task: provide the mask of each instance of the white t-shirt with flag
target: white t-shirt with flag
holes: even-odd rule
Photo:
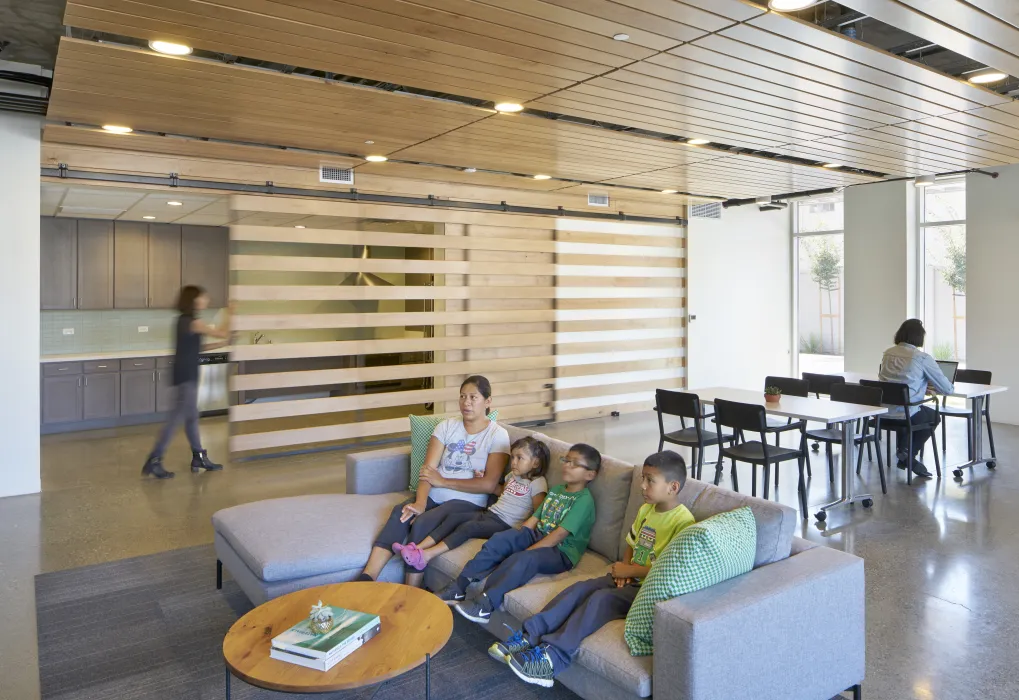
[[[489,455],[495,453],[510,454],[510,442],[508,432],[494,421],[489,421],[482,431],[472,435],[467,433],[461,416],[442,421],[436,427],[432,435],[445,446],[439,463],[438,474],[447,479],[467,479],[480,478],[484,476]],[[428,496],[436,503],[443,503],[449,500],[464,500],[483,507],[487,506],[489,493],[468,493],[449,488],[433,487]]]

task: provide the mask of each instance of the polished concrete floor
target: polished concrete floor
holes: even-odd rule
[[[876,467],[865,464],[857,489],[875,492],[874,508],[866,510],[859,506],[832,514],[824,527],[811,520],[803,524],[801,536],[865,557],[867,568],[868,665],[865,698],[947,700],[979,698],[1019,698],[1019,536],[1018,427],[997,425],[995,435],[1000,467],[995,473],[980,466],[962,480],[919,480],[907,487],[903,473],[894,470],[888,496],[881,496]],[[211,514],[222,507],[270,497],[344,491],[344,453],[334,452],[229,464],[224,472],[194,476],[187,469],[189,453],[181,435],[170,449],[171,458],[180,460],[177,478],[166,483],[140,479],[138,473],[156,429],[144,426],[116,431],[98,431],[43,438],[42,494],[0,500],[0,699],[33,700],[38,697],[33,581],[35,574],[212,542]],[[546,426],[540,430],[565,440],[588,442],[614,456],[638,463],[657,446],[657,421],[651,413]],[[206,419],[201,428],[211,456],[224,457],[227,428],[224,419]],[[809,500],[814,506],[834,498],[821,457],[815,457]],[[955,420],[949,432],[949,463],[961,462],[965,445],[962,421]],[[784,473],[778,499],[796,506],[794,469]],[[749,488],[749,472],[743,467],[740,486]]]

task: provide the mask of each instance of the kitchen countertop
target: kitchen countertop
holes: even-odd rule
[[[77,362],[101,360],[112,360],[171,356],[175,354],[173,349],[153,349],[149,350],[115,351],[54,355],[40,356],[40,363],[69,362]],[[230,346],[210,350],[202,351],[202,354],[216,353],[221,354],[230,352]]]

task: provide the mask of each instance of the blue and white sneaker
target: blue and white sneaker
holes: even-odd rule
[[[455,608],[457,612],[467,619],[480,624],[488,624],[493,610],[493,607],[487,595],[483,593],[475,598],[456,603]]]
[[[505,625],[511,632],[510,638],[503,642],[497,642],[490,646],[488,652],[490,657],[500,662],[508,664],[513,654],[523,652],[530,648],[530,644],[523,635],[522,631],[512,629],[509,625]]]
[[[554,686],[554,668],[553,663],[547,651],[547,645],[544,644],[512,655],[508,663],[511,670],[522,680],[528,683],[550,688]]]

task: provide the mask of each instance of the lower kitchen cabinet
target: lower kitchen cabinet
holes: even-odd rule
[[[86,421],[113,418],[120,416],[120,375],[116,373],[101,373],[97,374],[85,374],[83,382],[83,404],[82,419]]]
[[[162,413],[171,411],[173,409],[175,397],[175,390],[173,384],[173,371],[172,367],[157,369],[156,384],[156,412]]]
[[[83,413],[82,398],[82,375],[46,377],[42,378],[42,423],[48,425],[81,421]]]
[[[140,370],[138,371],[121,371],[120,376],[120,415],[126,416],[156,413],[156,370]]]

